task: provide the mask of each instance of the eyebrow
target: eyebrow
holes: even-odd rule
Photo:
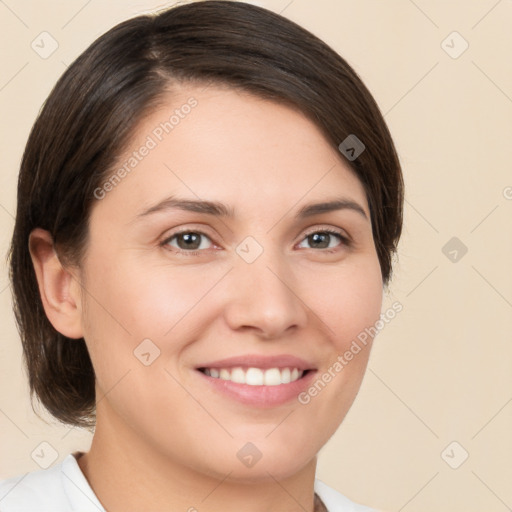
[[[171,196],[148,208],[137,215],[136,219],[143,218],[155,213],[175,209],[211,215],[226,218],[233,218],[235,215],[234,209],[220,202],[204,200],[194,200],[175,197]],[[338,198],[332,200],[304,205],[296,214],[296,219],[302,219],[324,213],[341,210],[348,210],[355,211],[365,219],[369,220],[367,215],[363,207],[353,200],[346,198]]]

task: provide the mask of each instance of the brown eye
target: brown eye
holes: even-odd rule
[[[207,249],[211,247],[211,240],[206,234],[194,231],[185,231],[176,233],[166,239],[162,244],[164,246],[170,246],[176,248],[180,252],[187,252]]]

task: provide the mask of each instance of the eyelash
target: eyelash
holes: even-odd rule
[[[352,241],[346,236],[342,234],[342,232],[329,228],[323,229],[316,229],[305,233],[301,241],[305,240],[307,237],[317,233],[326,233],[338,237],[341,242],[341,244],[348,248],[352,246]],[[164,247],[173,239],[181,234],[198,234],[211,240],[207,234],[199,230],[185,229],[174,233],[160,243],[160,247]],[[172,252],[185,256],[198,256],[206,250],[192,250],[188,251],[173,247]],[[330,249],[321,249],[318,251],[325,253],[333,253],[337,252],[338,248],[332,248]]]

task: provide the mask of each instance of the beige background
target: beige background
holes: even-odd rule
[[[404,310],[379,334],[360,395],[343,425],[320,454],[318,476],[353,499],[391,511],[502,512],[512,507],[512,171],[512,0],[388,0],[262,0],[258,3],[286,16],[316,33],[351,63],[376,97],[394,136],[404,170],[406,186],[405,226],[394,277],[383,310],[398,299]],[[2,60],[0,80],[1,145],[0,216],[2,254],[6,253],[12,230],[18,166],[32,122],[55,81],[86,46],[113,25],[138,13],[166,5],[162,1],[56,1],[0,0]],[[71,451],[89,448],[90,434],[59,425],[46,415],[49,425],[36,418],[30,407],[18,336],[14,324],[6,269],[3,263],[0,279],[0,376],[0,478],[39,469],[30,454],[43,441],[50,443],[62,458]],[[51,56],[44,60],[30,46],[43,30],[49,32],[60,46]],[[442,249],[454,236],[469,249],[465,255],[454,246]],[[451,468],[460,462],[466,450],[470,457],[457,469]],[[467,41],[469,48],[457,57]]]

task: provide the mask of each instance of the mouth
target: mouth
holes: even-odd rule
[[[268,368],[248,367],[218,368],[211,367],[207,368],[198,368],[198,370],[207,376],[217,379],[252,386],[275,386],[292,383],[304,377],[310,370],[302,370],[296,367],[290,367],[278,368],[280,367]]]
[[[211,391],[223,397],[249,406],[261,408],[271,408],[291,402],[311,384],[317,371],[312,364],[300,358],[289,355],[268,357],[259,355],[246,355],[205,363],[195,368],[196,374],[201,377],[201,381],[207,385]]]

